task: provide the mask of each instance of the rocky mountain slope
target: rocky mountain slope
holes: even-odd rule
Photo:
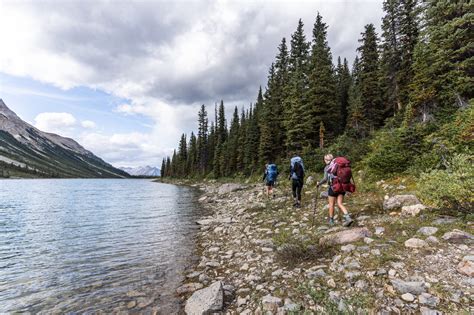
[[[379,182],[376,193],[357,193],[345,199],[356,221],[354,226],[346,229],[339,224],[328,227],[326,199],[314,199],[316,189],[310,185],[305,186],[302,209],[296,209],[291,206],[290,189],[282,184],[277,190],[277,198],[267,200],[260,185],[251,185],[207,183],[194,185],[204,190],[199,202],[213,213],[197,222],[201,227],[197,238],[199,261],[184,274],[187,280],[176,292],[183,296],[184,310],[188,315],[206,312],[219,312],[227,314],[457,314],[472,314],[474,297],[473,285],[474,267],[474,223],[427,208],[402,183],[390,184]],[[313,210],[317,213],[313,224]]]
[[[143,167],[120,167],[120,169],[124,171],[133,176],[155,177],[161,176],[160,175],[160,169],[150,166],[145,166]]]
[[[11,176],[28,177],[80,177],[95,178],[128,177],[129,175],[123,171],[116,168],[99,158],[72,139],[41,131],[24,121],[8,108],[0,98],[0,176],[7,177]]]

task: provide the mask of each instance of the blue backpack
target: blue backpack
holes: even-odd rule
[[[269,164],[267,167],[267,181],[275,181],[277,177],[278,174],[277,167],[275,164]]]

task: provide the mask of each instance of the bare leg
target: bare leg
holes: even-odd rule
[[[340,210],[342,210],[344,214],[347,214],[348,212],[347,208],[343,205],[344,196],[342,195],[338,195],[337,198],[337,204]]]
[[[334,209],[336,198],[334,197],[328,196],[329,210],[329,217],[332,218],[334,217]]]

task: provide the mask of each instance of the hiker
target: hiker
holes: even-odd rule
[[[290,175],[289,177],[292,181],[292,187],[294,202],[293,206],[299,208],[301,207],[301,196],[304,180],[304,167],[303,160],[295,152],[290,161]]]
[[[273,188],[275,187],[278,174],[278,170],[276,165],[274,163],[270,163],[265,165],[265,169],[264,173],[263,178],[266,182],[266,184],[265,182],[267,194],[267,198],[271,198],[270,197],[271,194],[275,199],[275,195],[273,192]]]
[[[338,189],[333,189],[333,185],[337,177],[334,173],[338,170],[334,170],[337,166],[334,158],[332,154],[328,154],[324,156],[324,161],[326,165],[324,169],[324,178],[317,183],[317,188],[318,187],[325,183],[329,184],[328,192],[329,216],[329,224],[334,226],[334,209],[336,201],[340,210],[342,210],[344,214],[344,218],[343,225],[346,226],[352,225],[353,221],[347,209],[343,204],[345,193],[344,189],[341,189],[338,185]],[[350,163],[347,159],[343,158],[350,164]]]

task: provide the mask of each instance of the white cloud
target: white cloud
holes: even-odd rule
[[[84,128],[89,129],[93,129],[97,126],[96,125],[93,121],[89,120],[85,120],[81,122],[81,126]]]
[[[35,127],[43,131],[56,133],[63,134],[68,134],[72,127],[76,126],[76,119],[73,115],[69,113],[59,112],[45,112],[38,114],[35,118]]]

